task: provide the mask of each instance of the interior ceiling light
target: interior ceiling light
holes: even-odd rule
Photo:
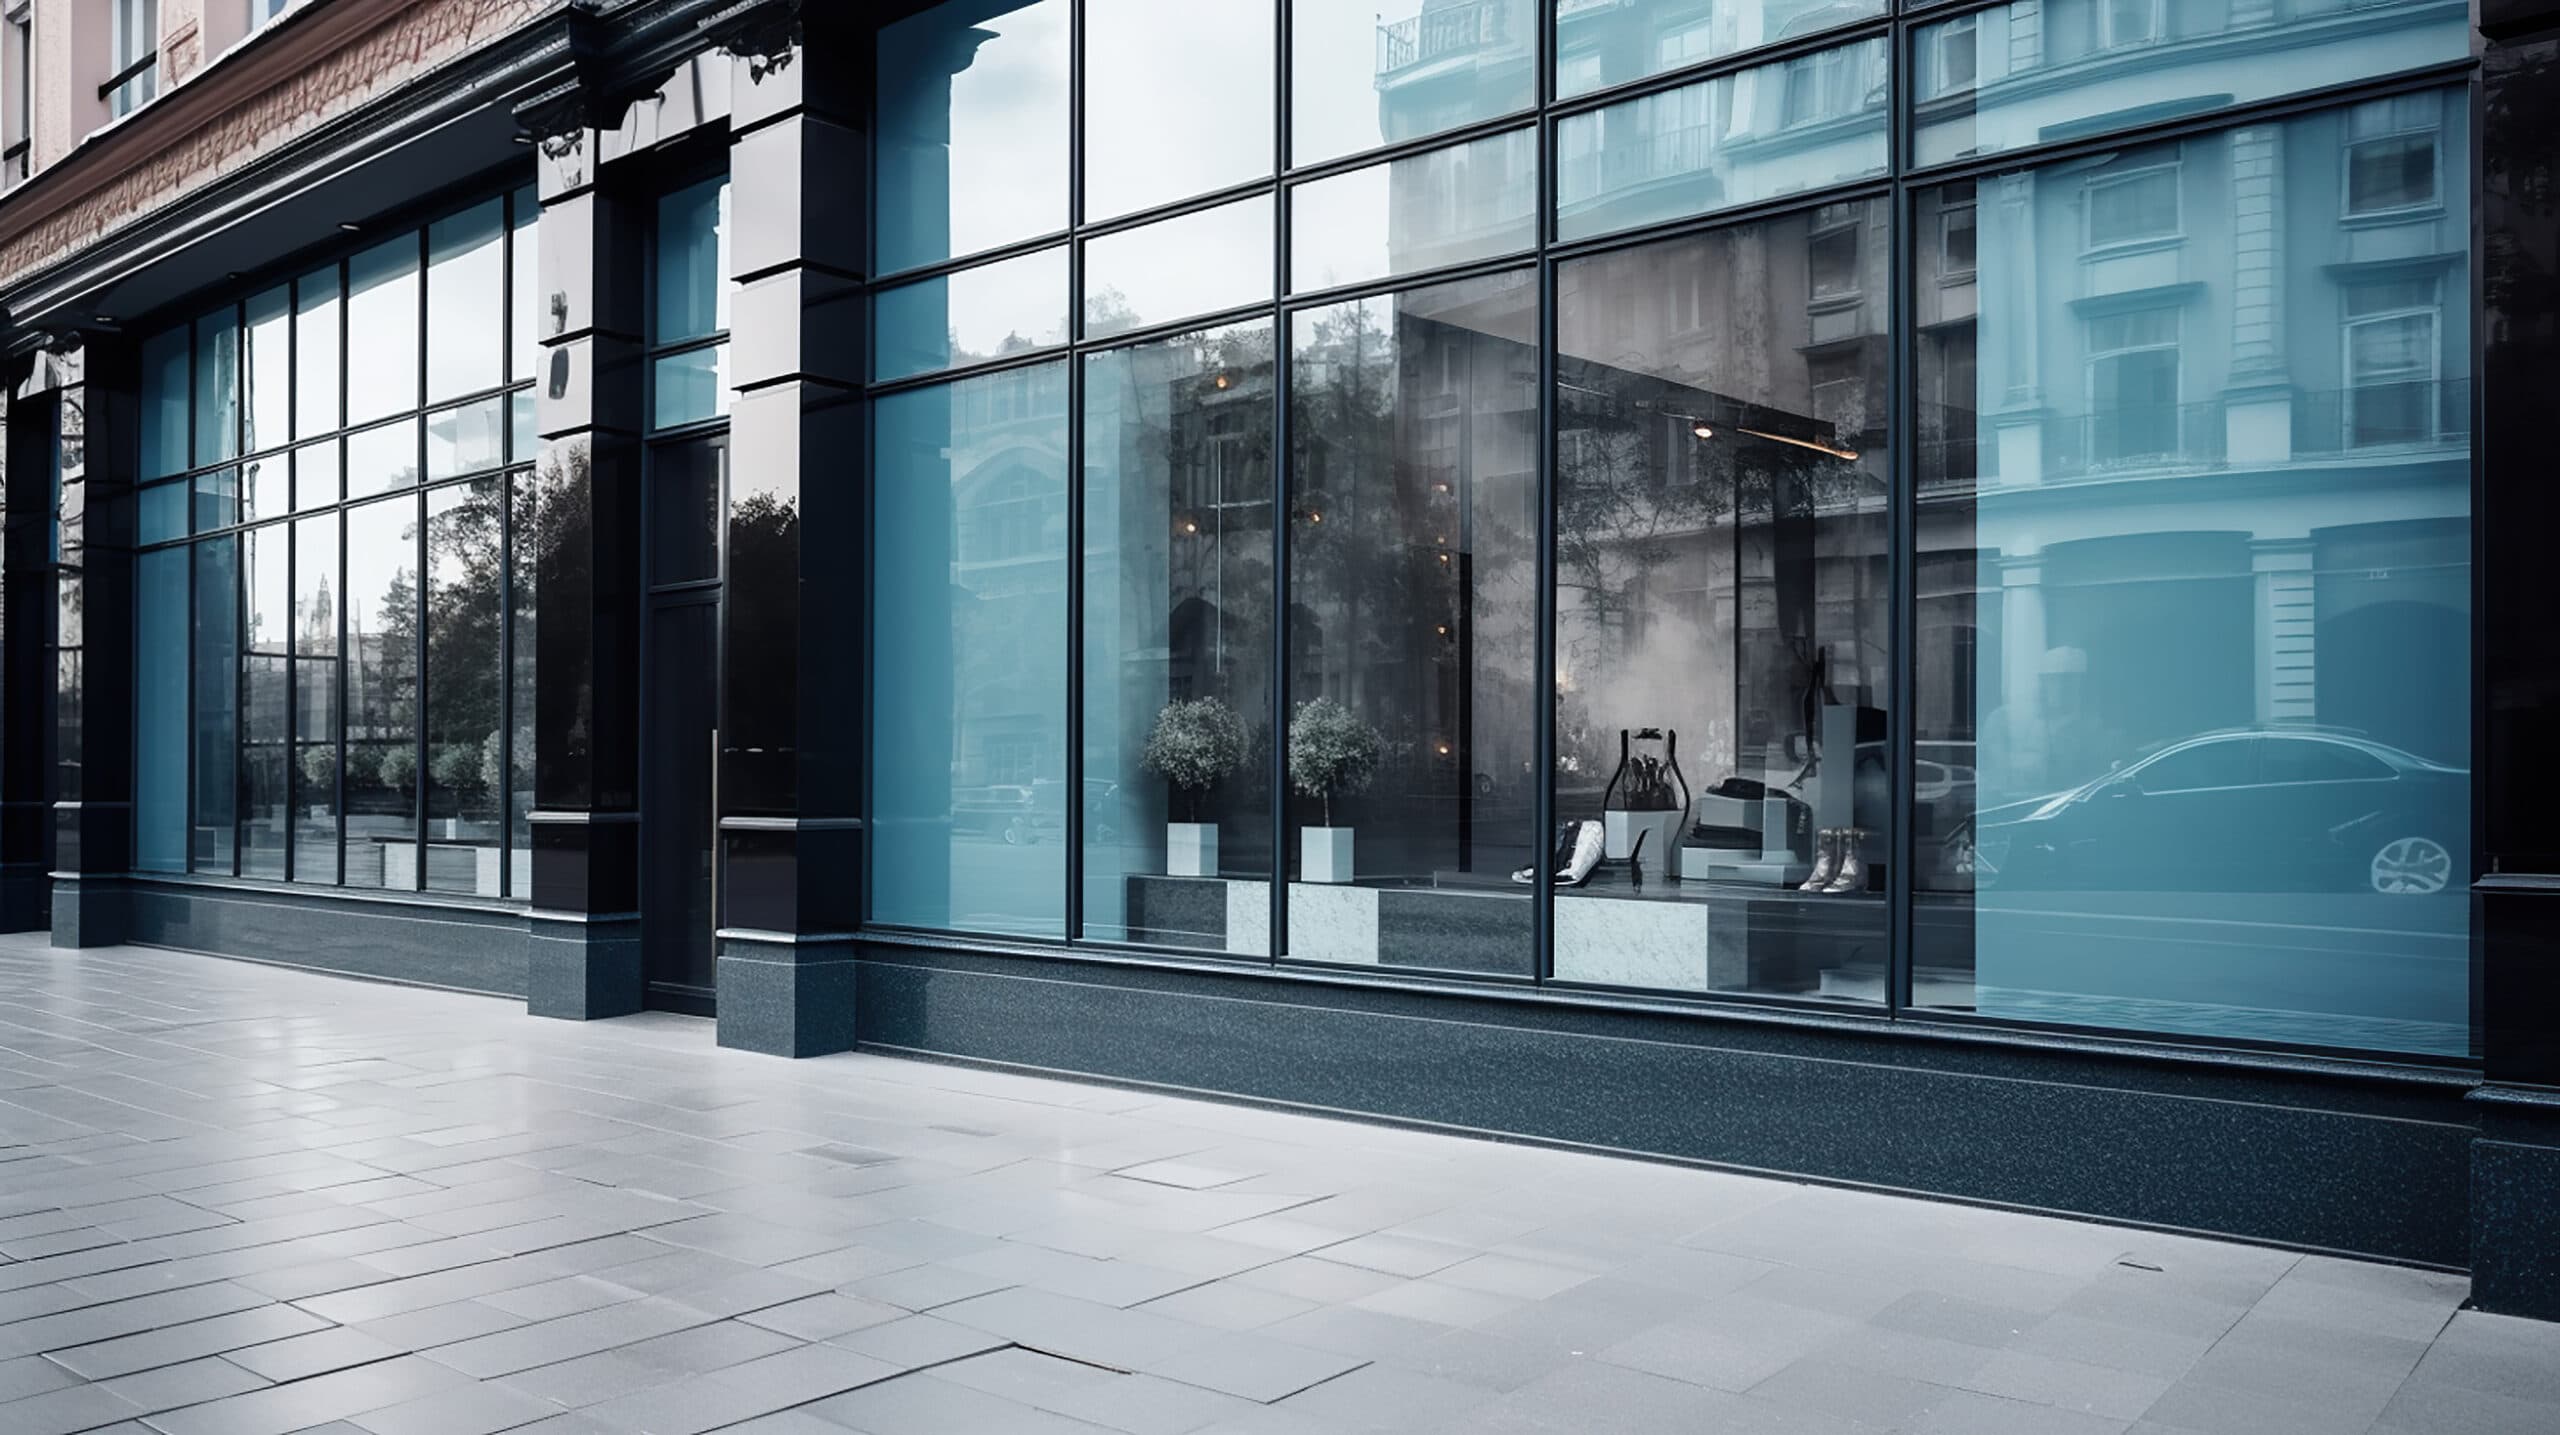
[[[1806,449],[1849,461],[1856,461],[1860,456],[1857,451],[1812,440],[1796,438],[1743,427],[1740,432],[1756,437]]]
[[[1714,438],[1714,430],[1707,424],[1702,422],[1694,425],[1692,431],[1695,437],[1702,440]]]

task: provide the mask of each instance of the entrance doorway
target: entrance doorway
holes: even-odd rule
[[[720,537],[725,507],[726,435],[714,435],[654,447],[649,456],[646,549],[648,563],[643,662],[641,810],[641,911],[646,1005],[707,1016],[714,1013],[718,901],[717,758],[724,575]]]

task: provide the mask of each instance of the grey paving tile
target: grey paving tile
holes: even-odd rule
[[[272,1382],[219,1357],[206,1358],[158,1368],[104,1382],[97,1387],[130,1402],[146,1415],[264,1388]]]
[[[941,1307],[938,1317],[994,1333],[1033,1348],[1121,1369],[1140,1369],[1189,1347],[1205,1344],[1221,1334],[1206,1327],[1140,1311],[1122,1309],[1028,1288],[1016,1288]]]
[[[51,1352],[50,1359],[84,1379],[101,1380],[327,1329],[327,1321],[288,1306],[268,1305],[198,1321],[188,1322],[141,1334]]]
[[[345,1327],[298,1336],[232,1351],[226,1358],[232,1363],[271,1382],[284,1383],[331,1371],[388,1359],[404,1353],[401,1348],[364,1333]]]
[[[251,1392],[150,1417],[150,1423],[166,1435],[282,1435],[468,1386],[466,1380],[420,1356],[403,1357]]]
[[[1273,1402],[1368,1364],[1368,1359],[1295,1344],[1259,1333],[1225,1333],[1143,1365],[1147,1373],[1263,1403]]]
[[[1037,1402],[1045,1410],[1131,1435],[1186,1435],[1225,1420],[1239,1419],[1260,1406],[1240,1398],[1144,1374],[1111,1374]]]
[[[868,1435],[1028,1435],[1080,1435],[1106,1429],[945,1380],[930,1372],[911,1374],[826,1399],[809,1407],[809,1414]]]
[[[1009,1287],[1015,1283],[937,1263],[923,1263],[896,1270],[855,1278],[838,1288],[841,1293],[918,1312]]]
[[[1048,1406],[1056,1399],[1084,1387],[1110,1379],[1120,1372],[1019,1347],[1011,1347],[960,1360],[935,1368],[937,1378],[1029,1405]]]
[[[1143,1303],[1135,1309],[1226,1330],[1250,1330],[1317,1309],[1318,1303],[1259,1289],[1233,1280],[1221,1280],[1193,1287]]]
[[[1967,1388],[2033,1404],[2048,1405],[2065,1411],[2126,1420],[2137,1418],[2177,1382],[2169,1377],[2015,1350],[1999,1352],[1957,1383]]]
[[[893,1305],[831,1293],[826,1293],[756,1310],[738,1318],[747,1323],[805,1341],[824,1340],[901,1318],[909,1312]]]
[[[0,1427],[15,1435],[65,1435],[117,1423],[142,1414],[140,1407],[99,1385],[81,1385],[49,1391],[0,1404]]]
[[[555,1406],[494,1384],[482,1384],[471,1388],[443,1393],[356,1415],[350,1423],[374,1435],[493,1435],[526,1427],[560,1413]]]

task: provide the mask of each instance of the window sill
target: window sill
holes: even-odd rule
[[[520,917],[530,912],[529,898],[495,898],[459,893],[309,884],[267,879],[228,877],[203,874],[138,871],[123,875],[122,880],[133,883],[234,893],[251,897],[279,897],[411,906],[443,910],[465,910]]]

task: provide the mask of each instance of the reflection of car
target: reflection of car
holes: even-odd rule
[[[2115,887],[2172,890],[2353,890],[2395,895],[2430,895],[2467,884],[2468,773],[2350,733],[2307,728],[2216,731],[2164,745],[2101,778],[2064,792],[1983,810],[1948,838],[1948,866],[1971,873],[1977,888]]]

